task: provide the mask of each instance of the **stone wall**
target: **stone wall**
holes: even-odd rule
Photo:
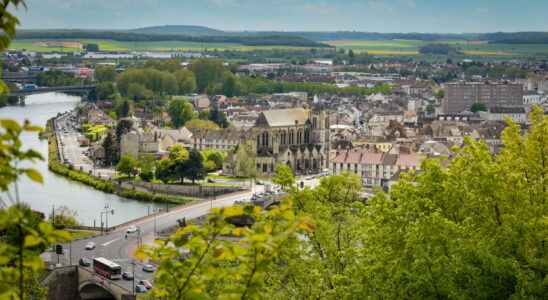
[[[155,192],[176,195],[196,197],[211,197],[214,195],[218,196],[243,190],[243,188],[239,186],[212,186],[186,185],[168,184],[152,183],[140,181],[132,181],[127,183],[133,186],[147,189],[150,192]]]

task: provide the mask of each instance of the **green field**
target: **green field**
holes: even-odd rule
[[[489,44],[485,42],[446,42],[455,46],[460,51],[464,52],[466,56],[474,58],[475,57],[525,57],[548,58],[548,44]],[[428,42],[413,40],[391,40],[389,41],[327,41],[328,44],[345,49],[351,49],[357,52],[365,52],[378,55],[418,55],[419,48]]]
[[[101,39],[73,39],[53,40],[31,39],[17,39],[12,41],[8,48],[11,49],[24,49],[45,52],[73,52],[82,51],[81,45],[88,43],[94,43],[98,44],[101,51],[131,51],[154,50],[183,50],[200,51],[206,49],[210,51],[215,49],[220,51],[227,50],[240,50],[244,51],[258,49],[311,49],[308,47],[277,46],[248,46],[240,44],[230,43],[205,43],[195,42],[173,41],[139,42],[118,41]],[[80,44],[78,47],[70,44]]]

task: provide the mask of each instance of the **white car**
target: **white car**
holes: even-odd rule
[[[144,266],[143,267],[143,271],[148,272],[154,272],[154,269],[152,265],[148,264]]]
[[[95,242],[88,242],[85,247],[86,250],[93,250],[96,246]]]
[[[139,229],[135,226],[131,226],[127,228],[126,233],[133,233],[137,231]]]

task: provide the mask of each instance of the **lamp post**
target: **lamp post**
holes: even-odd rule
[[[132,289],[134,295],[135,293],[135,271],[134,273],[135,266],[135,262],[132,258],[131,262],[132,268]]]
[[[108,232],[108,213],[114,214],[114,210],[108,210],[109,208],[109,204],[105,205],[105,211],[100,213],[101,229],[101,236],[103,232],[102,227],[103,229],[103,225],[102,216],[104,213],[106,216],[106,230],[104,231]]]
[[[162,211],[162,209],[156,208],[153,209],[154,226],[154,238],[156,238],[156,213]]]

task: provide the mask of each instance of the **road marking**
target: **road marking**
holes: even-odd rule
[[[123,237],[118,238],[104,243],[102,244],[100,244],[104,247],[105,247],[112,243],[113,242],[114,242],[122,238]]]

